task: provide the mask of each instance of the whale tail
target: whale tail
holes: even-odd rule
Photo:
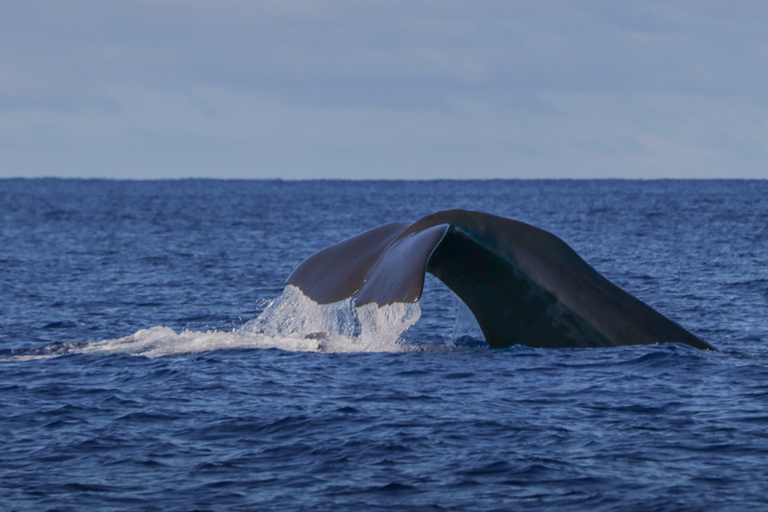
[[[564,242],[553,234],[521,222],[480,212],[451,210],[434,213],[413,223],[392,223],[382,225],[322,250],[301,263],[289,276],[287,283],[299,287],[308,297],[321,304],[354,298],[358,306],[370,303],[382,305],[398,302],[417,302],[421,296],[426,272],[430,272],[447,285],[470,309],[490,346],[498,349],[518,344],[536,347],[599,347],[676,342],[707,350],[713,347],[603,277]]]

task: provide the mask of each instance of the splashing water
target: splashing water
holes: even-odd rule
[[[447,344],[449,347],[464,346],[487,346],[481,329],[474,315],[466,304],[455,294],[451,293],[453,301],[455,320],[451,337]]]
[[[414,348],[402,343],[401,335],[421,318],[421,310],[418,303],[396,303],[379,307],[374,303],[355,308],[354,301],[350,299],[330,304],[320,305],[305,296],[298,287],[288,285],[281,296],[273,300],[257,318],[247,323],[239,331],[281,342],[274,348],[329,352],[400,352]],[[285,342],[293,343],[296,348],[284,347]]]
[[[421,309],[418,303],[398,303],[382,306],[372,304],[356,307],[351,299],[325,305],[318,304],[307,297],[296,287],[288,285],[280,296],[270,301],[260,315],[240,328],[229,331],[198,331],[184,330],[178,333],[169,327],[159,326],[140,330],[130,336],[93,342],[53,344],[31,350],[10,352],[5,359],[22,360],[46,358],[72,354],[129,354],[153,357],[187,354],[221,349],[244,348],[275,348],[291,351],[326,352],[400,352],[418,350],[420,346],[402,342],[401,335],[421,317]]]

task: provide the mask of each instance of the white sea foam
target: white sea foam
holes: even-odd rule
[[[355,307],[351,299],[327,305],[319,305],[307,297],[297,287],[287,286],[281,295],[269,302],[261,314],[240,328],[229,331],[198,331],[184,330],[179,333],[168,327],[158,326],[140,330],[128,336],[92,342],[55,344],[23,353],[14,354],[8,359],[21,360],[36,359],[72,354],[127,354],[156,357],[196,353],[222,349],[245,348],[275,348],[291,351],[324,352],[401,352],[415,350],[417,346],[401,342],[401,335],[419,319],[422,313],[418,303],[397,303],[380,307],[374,304]]]

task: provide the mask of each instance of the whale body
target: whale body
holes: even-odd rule
[[[480,212],[460,210],[436,212],[413,223],[401,222],[384,224],[322,250],[305,260],[290,275],[285,284],[297,286],[307,296],[321,305],[353,297],[357,306],[374,303],[380,306],[398,302],[417,302],[422,294],[426,272],[433,274],[450,288],[468,307],[476,319],[491,348],[505,348],[516,344],[551,348],[602,347],[673,342],[686,344],[703,350],[716,350],[712,346],[606,279],[557,236],[525,223]]]

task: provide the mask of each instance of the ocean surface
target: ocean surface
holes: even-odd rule
[[[126,181],[37,179],[0,181],[0,509],[11,511],[436,510],[681,511],[768,510],[768,181],[306,181]],[[606,277],[719,349],[712,353],[672,344],[603,349],[488,349],[466,308],[436,279],[429,278],[422,302],[356,312],[350,303],[319,307],[283,283],[294,267],[319,249],[387,221],[408,221],[450,207],[479,210],[527,222],[558,235]],[[326,337],[304,337],[318,331],[334,333]]]

